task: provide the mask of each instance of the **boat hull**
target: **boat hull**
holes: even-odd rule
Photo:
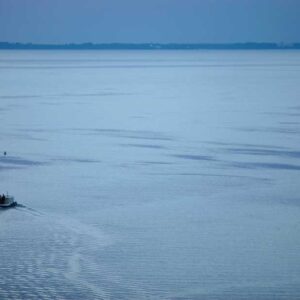
[[[14,207],[17,206],[17,202],[13,202],[9,204],[0,204],[0,208],[4,208],[3,209]]]
[[[0,204],[0,208],[6,208],[13,207],[17,205],[17,203],[14,199],[14,197],[8,196],[6,196],[5,199],[1,199]]]

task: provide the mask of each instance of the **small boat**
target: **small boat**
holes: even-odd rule
[[[7,194],[8,195],[0,195],[0,208],[4,208],[13,207],[17,205],[17,203],[14,199],[14,197]]]

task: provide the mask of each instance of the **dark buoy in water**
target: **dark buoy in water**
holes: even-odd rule
[[[8,155],[7,154],[6,150],[5,152],[4,150],[4,156]]]

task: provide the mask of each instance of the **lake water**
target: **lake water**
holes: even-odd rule
[[[300,51],[0,51],[0,193],[12,193],[23,207],[0,211],[0,299],[254,299],[300,299]]]

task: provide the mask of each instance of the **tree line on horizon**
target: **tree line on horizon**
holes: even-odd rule
[[[55,44],[44,44],[26,43],[22,43],[0,42],[0,49],[19,49],[23,50],[27,49],[48,50],[61,50],[65,49],[74,50],[83,50],[87,49],[96,50],[115,50],[121,49],[144,50],[182,50],[213,49],[217,50],[234,49],[240,50],[245,49],[300,49],[300,43],[271,43],[267,42],[261,43],[257,42],[235,43],[98,43],[77,43]]]

